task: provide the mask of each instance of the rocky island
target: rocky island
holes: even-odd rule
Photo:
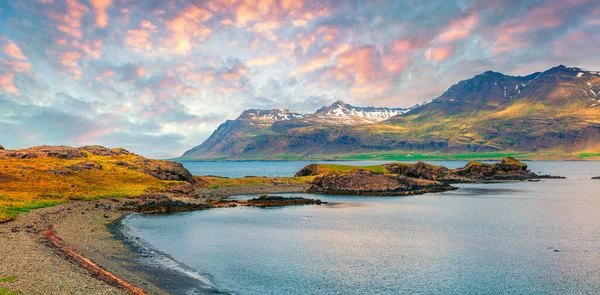
[[[512,181],[535,180],[542,178],[561,178],[557,177],[536,174],[527,169],[527,165],[511,157],[506,157],[501,162],[493,164],[478,162],[469,162],[464,168],[451,169],[421,162],[415,164],[395,163],[363,167],[355,166],[313,164],[306,166],[295,175],[298,177],[315,176],[308,191],[316,193],[356,195],[392,196],[413,195],[434,192],[440,192],[457,189],[451,183],[469,183],[503,181]]]

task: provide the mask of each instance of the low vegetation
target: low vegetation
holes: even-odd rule
[[[146,193],[163,192],[182,181],[162,180],[150,175],[148,171],[141,171],[144,165],[153,165],[154,170],[161,165],[163,161],[149,160],[129,152],[110,155],[97,155],[89,151],[82,150],[83,154],[73,157],[64,157],[60,158],[53,155],[38,154],[25,150],[21,152],[5,151],[0,156],[0,223],[12,220],[20,214],[39,208],[51,206],[72,200],[91,200],[105,198],[138,196]],[[13,156],[7,153],[13,152]]]
[[[2,287],[0,287],[0,295],[18,295],[21,293],[10,291],[9,289]],[[7,283],[14,282],[17,278],[16,276],[12,276],[10,277],[0,278],[0,283]]]
[[[196,176],[196,178],[199,182],[204,183],[207,188],[216,189],[226,187],[258,185],[288,184],[305,184],[311,181],[314,177],[279,177],[275,178],[269,177],[254,177],[232,178],[209,176]]]

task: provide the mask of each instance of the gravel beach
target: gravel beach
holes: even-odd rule
[[[71,248],[103,269],[150,294],[179,294],[186,290],[197,290],[195,294],[203,294],[202,290],[208,291],[202,282],[166,267],[152,266],[140,262],[141,254],[137,252],[115,228],[126,213],[117,209],[124,200],[74,201],[56,206],[36,210],[19,216],[18,220],[0,224],[0,278],[17,276],[13,282],[0,283],[0,287],[26,294],[128,294],[125,290],[98,278],[74,261],[70,261],[64,254],[50,246],[41,234],[51,226],[56,234]],[[219,199],[238,194],[299,192],[306,190],[306,185],[276,186],[267,185],[216,189],[201,191],[199,195],[204,195],[206,199]]]

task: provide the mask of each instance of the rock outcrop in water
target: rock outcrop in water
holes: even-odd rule
[[[427,193],[432,192],[441,192],[456,189],[446,183],[433,180],[429,180],[404,176],[396,174],[383,174],[370,171],[357,171],[345,174],[335,173],[331,173],[315,178],[309,191],[315,193],[355,195],[391,196],[396,195],[410,195]]]
[[[464,183],[531,180],[543,178],[561,178],[550,176],[539,176],[527,169],[527,165],[511,157],[507,157],[499,163],[491,164],[476,162],[470,162],[463,168],[452,169],[420,162],[415,164],[397,163],[386,164],[379,166],[360,167],[312,164],[305,167],[296,174],[297,177],[308,176],[317,176],[313,181],[309,191],[318,193],[360,195],[406,195],[445,191],[457,189],[449,184],[456,183]]]
[[[312,199],[300,197],[288,197],[274,196],[263,194],[256,198],[251,199],[247,200],[232,200],[228,199],[224,200],[218,200],[210,202],[211,205],[215,207],[228,207],[245,206],[266,208],[271,207],[277,207],[299,205],[316,205],[327,204],[327,202],[323,202],[319,199]]]

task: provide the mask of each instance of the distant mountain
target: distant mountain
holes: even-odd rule
[[[249,110],[244,112],[240,118],[223,123],[208,140],[184,154],[182,158],[205,159],[225,158],[230,159],[280,159],[311,156],[324,157],[353,154],[385,152],[431,152],[454,153],[513,151],[550,153],[564,155],[580,152],[600,151],[600,73],[561,65],[540,73],[523,76],[511,76],[489,71],[455,84],[440,96],[427,104],[408,109],[372,108],[353,107],[340,101],[318,110],[312,114],[304,115],[285,110]]]
[[[353,124],[374,123],[388,119],[394,116],[408,112],[410,109],[405,108],[367,107],[355,107],[341,101],[337,101],[329,106],[323,107],[316,111],[314,114],[307,116],[310,120],[317,121],[321,120],[325,122],[352,125]]]

